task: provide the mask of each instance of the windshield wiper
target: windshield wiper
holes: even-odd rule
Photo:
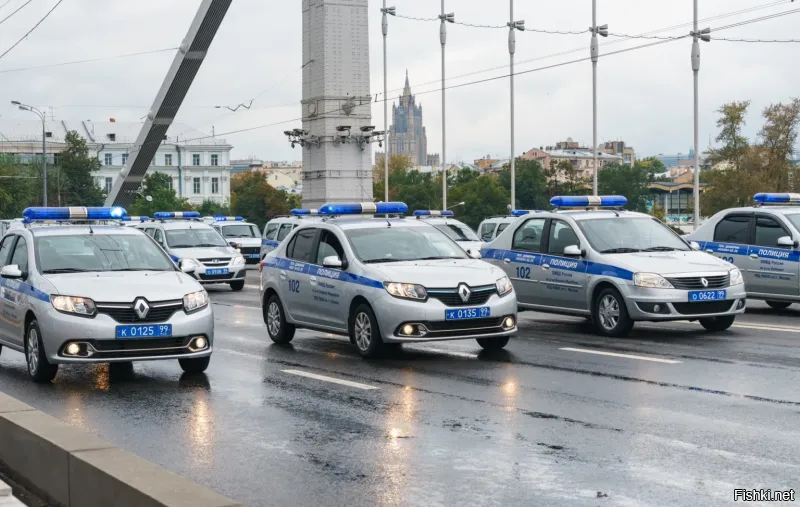
[[[371,259],[363,261],[365,263],[381,263],[396,262],[400,262],[405,260],[403,259],[381,258],[379,259]]]
[[[206,243],[204,244],[200,244],[195,246],[198,247],[223,247],[228,245],[211,244],[207,243]]]
[[[454,259],[460,259],[460,257],[448,256],[429,256],[431,257],[426,257],[414,259],[409,259],[412,261],[429,260],[433,260]]]
[[[647,252],[668,251],[672,251],[679,250],[679,249],[671,247],[663,246],[657,246],[653,247],[647,248],[641,251]]]
[[[617,248],[607,249],[599,252],[602,254],[611,253],[630,253],[639,252],[642,250],[637,248],[619,247],[621,248]]]
[[[118,269],[110,270],[115,272],[124,271],[168,271],[163,269],[147,268],[124,268],[122,269]]]
[[[179,244],[177,245],[170,245],[171,248],[190,248],[194,247],[192,245],[184,244]]]
[[[69,273],[84,272],[99,271],[95,270],[76,268],[56,268],[54,269],[43,270],[43,274],[48,274]]]

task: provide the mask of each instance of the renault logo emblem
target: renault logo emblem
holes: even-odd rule
[[[135,302],[133,307],[136,314],[140,319],[146,318],[150,308],[148,304],[145,300],[141,299],[137,299]]]
[[[468,302],[472,292],[470,288],[466,285],[464,284],[460,284],[458,288],[458,293],[461,299],[464,303]]]
[[[701,282],[703,286],[704,287],[708,287],[709,283],[707,279],[705,278],[701,278]]]

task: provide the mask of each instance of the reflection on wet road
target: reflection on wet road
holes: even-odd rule
[[[250,286],[240,293],[211,289],[216,317],[215,353],[206,376],[187,377],[171,362],[137,364],[133,377],[118,377],[107,365],[63,368],[53,385],[37,386],[27,380],[22,355],[5,350],[0,357],[0,389],[75,426],[94,431],[114,443],[248,505],[722,505],[730,503],[734,488],[793,488],[800,473],[800,426],[796,423],[800,405],[800,357],[796,343],[800,310],[773,312],[755,302],[729,333],[707,334],[696,323],[642,324],[626,340],[594,337],[582,320],[522,313],[520,334],[505,351],[486,353],[471,341],[411,345],[385,359],[366,361],[359,358],[346,338],[301,331],[289,346],[272,345],[263,326],[257,291]]]

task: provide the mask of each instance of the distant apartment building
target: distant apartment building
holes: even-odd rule
[[[566,141],[560,142],[553,146],[534,148],[521,155],[522,159],[538,161],[544,168],[548,169],[565,161],[569,163],[574,169],[578,178],[583,179],[592,179],[594,172],[594,154],[590,148],[582,147],[569,137]],[[626,161],[623,157],[606,153],[598,150],[597,158],[599,169],[611,163],[621,164]],[[554,175],[559,177],[562,175]]]
[[[635,149],[626,145],[625,141],[608,141],[603,144],[599,151],[606,154],[618,156],[622,158],[626,164],[633,166],[635,162]]]

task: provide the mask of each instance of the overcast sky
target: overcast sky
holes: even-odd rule
[[[8,72],[12,69],[174,47],[179,45],[201,1],[197,0],[65,0],[43,24],[0,61],[0,117],[34,119],[9,105],[10,99],[53,108],[56,120],[138,120],[145,115],[173,58],[171,52],[44,69]],[[267,160],[301,160],[300,149],[291,150],[282,131],[301,124],[297,121],[237,134],[226,132],[299,118],[301,111],[301,0],[234,0],[176,121],[210,133],[212,127],[233,146],[235,158],[254,156]],[[642,155],[687,152],[692,144],[692,74],[690,64],[690,38],[602,58],[598,65],[599,141],[623,139]],[[785,101],[798,92],[800,44],[758,44],[714,41],[702,45],[702,66],[700,74],[701,146],[707,146],[710,135],[716,135],[715,109],[728,100],[753,100],[746,134],[754,136],[760,126],[760,110],[769,103]],[[571,137],[587,146],[592,142],[591,62],[585,61],[516,77],[517,153]],[[470,161],[484,155],[509,156],[509,93],[508,78],[447,91],[448,159]],[[432,91],[417,98],[423,105],[430,152],[441,150],[440,52],[438,23],[391,18],[388,39],[390,97],[398,94],[407,68],[413,92]],[[454,77],[508,64],[507,30],[448,26],[447,69],[453,84],[506,74],[507,67],[459,78]],[[607,23],[612,33],[638,34],[692,21],[692,0],[598,0],[598,24]],[[517,72],[588,57],[590,35],[553,35],[526,32],[517,34]],[[584,31],[591,23],[591,0],[563,0],[556,2],[516,0],[515,18],[524,19],[528,28]],[[761,5],[772,7],[700,24],[714,28],[800,7],[789,0],[700,0],[701,19]],[[447,8],[462,22],[501,25],[508,21],[508,0],[447,0]],[[761,39],[800,38],[796,29],[800,13],[718,32],[718,36]],[[0,54],[25,34],[58,0],[34,0],[0,27]],[[383,90],[379,0],[370,0],[370,68],[372,95]],[[432,0],[390,0],[400,15],[436,17],[440,4]],[[646,44],[651,40],[623,41],[610,37],[601,41],[601,53]],[[258,96],[251,110],[226,115],[214,105],[235,105]],[[0,9],[1,20],[28,0],[12,0]],[[382,104],[373,106],[373,123],[383,128]],[[683,26],[658,35],[683,35],[690,29]],[[548,55],[574,49],[578,51],[554,57]]]

